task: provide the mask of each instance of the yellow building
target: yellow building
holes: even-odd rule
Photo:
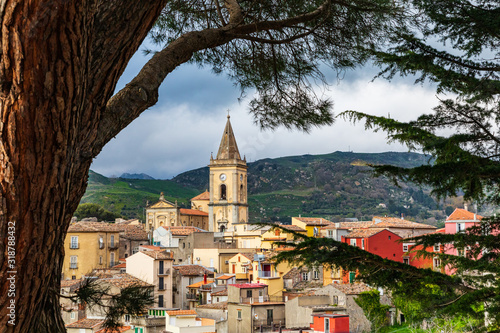
[[[176,226],[192,226],[207,230],[208,228],[208,212],[195,209],[187,209],[179,207],[177,203],[173,203],[165,199],[163,192],[160,195],[159,201],[147,207],[146,208],[147,223],[146,224],[146,231],[149,233],[155,230],[161,226],[167,227]]]
[[[229,274],[235,274],[237,280],[245,280],[251,282],[253,279],[253,268],[252,263],[254,255],[251,253],[239,253],[234,256],[228,260],[229,268]]]
[[[295,242],[294,234],[290,232],[286,232],[286,230],[290,230],[304,235],[308,232],[306,230],[295,225],[276,224],[279,228],[270,229],[264,233],[261,237],[261,245],[262,249],[272,249],[276,247],[275,242],[291,242],[289,243]]]
[[[307,231],[307,236],[312,237],[321,237],[321,229],[327,226],[334,225],[334,223],[325,219],[321,218],[314,218],[296,217],[292,217],[291,224],[299,227]]]
[[[95,269],[103,269],[112,267],[118,263],[119,259],[119,232],[117,226],[113,224],[102,222],[78,222],[70,225],[67,234],[64,245],[65,251],[65,256],[63,264],[63,279],[79,279],[84,275],[88,275]]]
[[[227,121],[216,158],[211,157],[209,166],[210,170],[209,182],[210,186],[209,193],[210,195],[208,207],[209,213],[209,231],[221,232],[232,231],[235,225],[248,223],[247,182],[247,167],[246,160],[241,158],[230,122],[229,115]]]
[[[253,273],[253,279],[252,283],[259,283],[267,285],[269,296],[273,296],[279,297],[283,295],[284,285],[283,276],[294,267],[289,266],[289,264],[284,262],[277,264],[273,258],[276,254],[276,251],[282,251],[288,249],[277,249],[279,250],[261,252],[256,254],[252,263]]]
[[[207,189],[206,191],[194,197],[190,200],[191,202],[191,209],[199,210],[200,211],[207,212],[208,214],[208,206],[210,199],[210,194]]]

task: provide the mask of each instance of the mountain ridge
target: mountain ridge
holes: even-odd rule
[[[405,167],[413,167],[431,162],[429,156],[416,153],[387,152],[379,153],[334,152],[329,154],[315,155],[301,155],[262,159],[248,164],[248,184],[250,215],[250,221],[274,221],[289,222],[292,216],[314,216],[323,217],[334,221],[346,218],[370,219],[375,215],[405,216],[417,221],[433,224],[445,218],[444,209],[429,194],[430,188],[420,188],[413,184],[401,183],[397,186],[393,184],[385,177],[373,177],[367,164],[389,164]],[[207,166],[184,172],[168,180],[111,179],[94,173],[89,177],[89,187],[81,202],[96,202],[106,209],[129,218],[142,218],[144,205],[158,200],[159,192],[164,192],[167,199],[171,201],[177,201],[180,206],[189,207],[189,199],[208,189],[209,170]]]

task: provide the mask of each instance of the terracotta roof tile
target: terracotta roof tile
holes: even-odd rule
[[[362,283],[355,283],[351,284],[331,284],[333,287],[347,295],[355,295],[359,294],[363,292],[372,290],[372,288],[368,287],[366,284]]]
[[[162,227],[166,230],[169,231],[173,234],[171,235],[182,236],[186,235],[185,236],[189,235],[194,232],[206,232],[206,230],[192,226],[171,226],[169,227]]]
[[[213,276],[214,272],[209,270],[206,268],[200,265],[174,265],[173,268],[178,271],[181,275],[186,276],[203,276],[206,272],[207,276]]]
[[[437,229],[435,226],[409,221],[403,219],[391,217],[381,217],[375,216],[372,221],[373,221],[372,227],[386,228],[390,227],[401,228],[424,229]]]
[[[202,286],[203,285],[212,284],[214,281],[214,279],[207,279],[207,280],[206,284],[203,280],[192,284],[187,286],[187,288],[198,288]]]
[[[165,251],[166,250],[155,250],[151,251],[141,251],[141,253],[143,253],[149,256],[154,259],[167,260],[172,259],[173,261],[173,256],[172,258],[173,253]]]
[[[385,228],[362,228],[364,229],[359,228],[361,229],[355,229],[345,236],[347,238],[367,238],[379,233],[380,232],[384,230],[388,230],[390,233],[389,229]],[[391,233],[393,234],[397,236],[399,236],[392,232]]]
[[[141,248],[149,250],[153,250],[160,251],[161,249],[161,247],[152,245],[140,245],[140,249]]]
[[[83,232],[119,232],[119,226],[113,223],[101,222],[77,222],[70,224],[68,229],[68,233]]]
[[[228,292],[227,289],[224,289],[219,291],[213,292],[210,294],[213,296],[228,296]]]
[[[235,275],[231,275],[226,274],[216,277],[217,280],[227,280],[232,278],[236,276]]]
[[[245,283],[241,284],[231,284],[228,286],[233,286],[242,289],[258,288],[262,288],[267,286],[266,284],[256,283]]]
[[[81,279],[77,279],[79,280],[61,280],[61,288],[65,288],[70,287],[77,285],[81,283]]]
[[[334,223],[330,221],[322,218],[316,218],[298,217],[294,217],[294,219],[298,220],[304,223],[309,226],[324,226],[331,225]]]
[[[454,212],[445,220],[448,221],[455,221],[468,220],[472,221],[477,220],[482,220],[483,216],[474,213],[464,209],[456,208]]]
[[[67,328],[87,328],[89,329],[98,327],[102,325],[104,321],[103,319],[92,319],[84,318],[82,319],[77,321],[73,323],[66,325]]]
[[[194,315],[196,316],[197,314],[195,310],[173,310],[171,311],[166,311],[166,313],[170,316],[187,315]]]
[[[121,263],[119,264],[112,267],[113,268],[126,268],[126,263]]]
[[[208,213],[206,212],[201,211],[193,209],[190,209],[180,208],[180,215],[186,215],[203,216],[208,217]]]
[[[195,307],[197,308],[212,309],[216,309],[227,310],[227,302],[219,302],[217,303],[213,303],[211,304],[199,305]]]
[[[191,201],[200,200],[210,200],[210,194],[208,190],[206,190],[206,191],[192,198],[191,197]]]
[[[277,225],[282,228],[288,230],[299,232],[306,232],[306,230],[295,225],[281,224],[278,223]]]
[[[129,225],[123,224],[125,225],[119,225],[118,227],[120,231],[120,237],[123,238],[131,240],[144,240],[144,241],[148,240],[148,235],[143,226],[141,225]]]
[[[121,333],[126,332],[132,329],[131,326],[122,326],[115,329],[103,329],[96,332],[97,333]]]
[[[100,280],[104,283],[112,284],[120,289],[122,289],[133,286],[148,287],[154,286],[144,281],[125,273],[115,274],[111,277],[101,275],[97,274]]]

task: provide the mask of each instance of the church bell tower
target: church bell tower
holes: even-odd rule
[[[245,158],[242,160],[240,155],[230,121],[230,117],[228,114],[226,124],[217,155],[215,159],[211,156],[209,167],[210,169],[209,189],[210,197],[208,206],[209,214],[209,231],[219,232],[232,231],[237,231],[237,225],[248,223],[247,181],[247,166]]]

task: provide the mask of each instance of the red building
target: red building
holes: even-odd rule
[[[432,257],[426,257],[418,256],[416,252],[421,250],[423,246],[415,246],[414,242],[410,241],[404,241],[403,244],[403,262],[412,266],[425,269],[427,268],[444,273],[445,272],[444,267],[441,266],[441,262],[437,254],[442,253],[444,247],[438,243],[434,246],[425,248],[426,252],[431,253],[436,253],[436,256]],[[435,233],[445,233],[445,228],[437,229]]]
[[[313,314],[313,322],[309,327],[315,331],[313,332],[334,333],[349,333],[349,315],[333,314],[324,313],[322,314]]]
[[[361,228],[359,229],[355,229],[347,235],[342,237],[342,241],[353,246],[356,246],[366,251],[388,259],[400,262],[403,262],[403,248],[402,243],[399,242],[402,238],[395,233],[384,228]]]

